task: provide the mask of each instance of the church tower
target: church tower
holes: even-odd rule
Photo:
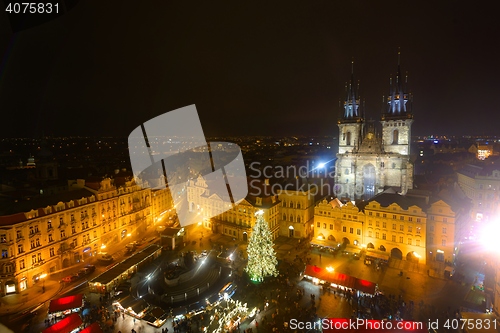
[[[349,153],[354,151],[359,147],[363,126],[363,118],[361,114],[360,108],[359,85],[356,86],[354,79],[353,68],[353,61],[351,64],[351,80],[346,86],[346,99],[344,102],[344,109],[342,115],[338,121],[339,133],[339,154]]]
[[[398,50],[398,64],[396,76],[394,81],[390,77],[390,86],[386,109],[382,114],[381,120],[382,128],[382,140],[385,152],[391,153],[395,153],[408,156],[410,155],[411,134],[411,127],[413,120],[412,105],[412,96],[407,91],[407,75],[403,81],[401,73],[400,62],[400,53]]]
[[[354,85],[353,70],[351,76],[351,81],[346,85],[347,95],[344,105],[344,111],[338,122],[339,130],[339,150],[335,164],[335,182],[334,193],[337,197],[350,200],[362,199],[367,200],[390,187],[399,193],[404,194],[413,187],[413,165],[410,159],[411,127],[413,120],[413,114],[411,108],[411,96],[406,89],[406,80],[402,80],[400,65],[400,55],[398,51],[398,68],[394,83],[391,77],[390,93],[387,99],[387,104],[382,113],[381,121],[382,131],[376,129],[375,123],[365,120],[364,114],[360,110],[359,88]]]

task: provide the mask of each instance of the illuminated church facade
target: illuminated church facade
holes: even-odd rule
[[[353,71],[351,75],[351,80],[346,86],[347,95],[343,106],[343,113],[338,121],[339,133],[339,142],[337,158],[335,165],[335,191],[338,197],[352,200],[361,199],[368,199],[381,192],[388,187],[396,187],[401,195],[413,188],[413,165],[410,160],[411,126],[413,122],[412,97],[407,91],[407,77],[403,83],[398,53],[398,66],[395,80],[390,79],[390,89],[388,97],[383,99],[385,105],[380,120],[380,126],[375,126],[374,122],[365,120],[364,108],[361,104],[359,93],[359,85],[355,85]]]

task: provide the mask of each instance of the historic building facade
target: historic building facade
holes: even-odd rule
[[[20,206],[19,212],[11,215],[0,216],[0,250],[2,254],[0,261],[0,295],[22,291],[35,285],[48,275],[55,273],[64,268],[92,258],[100,251],[105,251],[109,245],[120,246],[138,238],[152,223],[151,190],[141,188],[130,179],[118,185],[111,179],[107,178],[102,180],[90,181],[81,180],[71,181],[68,187],[72,190],[52,196],[29,200],[29,205],[34,208],[25,210]],[[167,199],[162,205],[169,204]]]
[[[387,187],[397,187],[403,195],[409,189],[413,188],[413,166],[410,160],[411,126],[413,121],[413,115],[411,106],[412,98],[406,88],[406,79],[403,83],[398,54],[398,67],[395,80],[390,81],[390,91],[386,100],[387,106],[381,117],[381,129],[375,126],[373,122],[366,121],[364,112],[359,94],[359,85],[355,84],[353,72],[349,83],[346,87],[347,93],[343,113],[338,122],[339,132],[339,145],[335,169],[335,192],[338,197],[353,199],[368,199],[381,192]]]
[[[440,197],[403,195],[391,191],[387,191],[376,196],[359,207],[350,202],[343,204],[336,198],[330,201],[324,200],[315,206],[314,226],[315,226],[313,243],[325,246],[336,247],[340,244],[351,245],[387,253],[388,257],[422,263],[433,262],[450,263],[454,262],[459,228],[467,223],[468,214],[464,211],[454,202]]]
[[[277,195],[270,194],[266,188],[270,184],[263,182],[253,182],[252,185],[256,195],[250,194],[244,199],[235,205],[228,203],[229,198],[220,198],[218,194],[211,193],[206,180],[201,176],[197,178],[190,180],[187,187],[187,201],[189,204],[189,212],[198,216],[198,222],[211,231],[233,237],[238,240],[248,241],[252,228],[256,221],[255,213],[260,210],[264,212],[263,217],[268,223],[273,239],[279,237],[280,227],[281,206]]]
[[[490,221],[495,221],[500,211],[500,167],[494,164],[485,166],[468,165],[457,173],[457,180],[458,184],[465,194],[472,202],[471,217],[473,221],[488,223]]]
[[[281,203],[281,211],[280,234],[282,236],[293,238],[308,238],[313,230],[314,214],[315,205],[313,191],[311,190],[297,190],[286,189],[278,191],[278,198]]]

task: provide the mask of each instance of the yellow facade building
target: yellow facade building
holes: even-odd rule
[[[337,198],[329,201],[324,200],[316,205],[314,220],[314,234],[313,243],[324,246],[333,247],[344,244],[357,246],[360,250],[364,248],[387,253],[388,257],[422,263],[435,262],[442,263],[443,269],[445,264],[454,262],[457,249],[458,229],[467,223],[468,214],[451,200],[423,195],[409,195],[404,196],[390,191],[386,191],[376,196],[358,207],[351,202],[343,205]]]
[[[49,275],[81,262],[91,262],[98,252],[114,251],[121,246],[139,238],[153,222],[153,215],[157,215],[152,209],[151,190],[142,188],[129,179],[115,180],[107,178],[99,180],[81,180],[69,181],[70,191],[51,196],[35,198],[31,200],[12,204],[13,214],[0,216],[0,250],[2,254],[0,261],[0,295],[23,291],[37,284]],[[164,200],[156,201],[157,209],[166,210],[172,201],[165,197]],[[166,190],[155,191],[156,196],[166,196]]]

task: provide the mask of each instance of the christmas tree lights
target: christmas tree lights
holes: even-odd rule
[[[273,247],[272,235],[268,225],[263,216],[263,211],[261,210],[256,213],[257,220],[253,228],[247,249],[248,259],[248,263],[245,270],[249,275],[252,281],[262,282],[265,277],[270,276],[278,276],[276,252]]]

